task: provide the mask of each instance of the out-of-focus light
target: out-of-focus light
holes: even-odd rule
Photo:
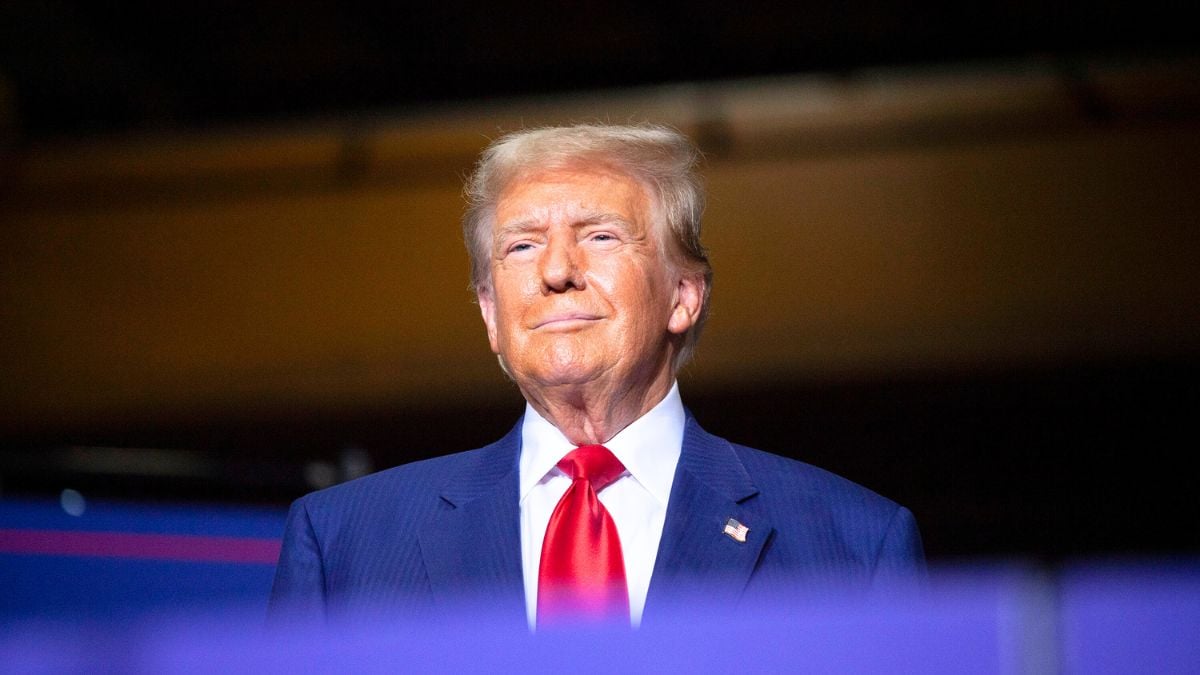
[[[86,501],[81,493],[73,489],[63,489],[60,495],[60,503],[63,510],[69,515],[78,517],[83,515],[86,510]]]
[[[347,447],[340,452],[339,463],[342,481],[346,481],[365,476],[373,471],[373,463],[367,451],[361,448],[353,447]]]
[[[338,478],[337,470],[331,463],[322,461],[314,461],[306,464],[304,468],[304,476],[309,486],[315,489],[320,489],[331,486],[337,482]]]

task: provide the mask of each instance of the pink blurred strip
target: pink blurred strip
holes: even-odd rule
[[[0,529],[0,553],[46,555],[107,557],[205,562],[219,562],[265,564],[276,564],[280,548],[280,540],[271,539],[186,535],[40,530]]]

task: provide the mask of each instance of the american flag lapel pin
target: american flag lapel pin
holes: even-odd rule
[[[723,532],[731,538],[739,543],[745,543],[749,528],[734,518],[729,518],[725,524]]]

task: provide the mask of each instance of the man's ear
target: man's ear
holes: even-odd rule
[[[698,319],[703,306],[706,284],[702,275],[693,275],[683,274],[676,285],[674,296],[674,302],[667,326],[669,332],[679,335],[684,334],[694,326]]]
[[[483,320],[485,324],[489,342],[491,348],[494,353],[499,354],[497,331],[496,310],[491,289],[487,287],[477,288],[477,299]]]

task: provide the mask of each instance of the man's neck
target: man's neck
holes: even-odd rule
[[[540,415],[556,427],[575,445],[603,444],[658,404],[670,391],[674,383],[673,376],[658,379],[648,387],[627,388],[614,391],[585,386],[567,385],[552,388],[522,389],[526,399]]]

